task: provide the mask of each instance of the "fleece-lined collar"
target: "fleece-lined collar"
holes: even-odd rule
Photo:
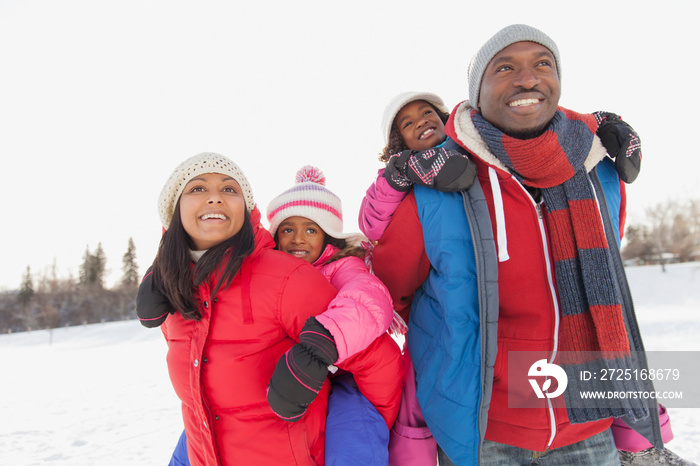
[[[500,169],[506,172],[510,173],[507,167],[494,156],[474,125],[471,118],[471,112],[475,109],[470,105],[469,101],[463,101],[457,108],[454,113],[454,129],[457,140],[468,150],[473,154],[488,164]],[[599,138],[595,136],[588,156],[584,164],[587,172],[591,171],[607,154]]]

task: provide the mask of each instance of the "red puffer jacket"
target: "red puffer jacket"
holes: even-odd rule
[[[307,465],[324,464],[324,438],[329,386],[327,381],[304,417],[294,424],[278,419],[267,403],[266,390],[277,361],[298,339],[298,335],[307,319],[324,311],[337,292],[311,264],[274,249],[274,240],[259,223],[259,211],[253,211],[253,223],[256,227],[254,252],[246,258],[231,284],[211,299],[211,284],[202,284],[198,290],[197,301],[203,316],[200,321],[184,320],[178,312],[169,316],[161,327],[168,343],[167,362],[171,380],[182,405],[189,459],[192,465]],[[387,408],[396,414],[401,391],[385,383],[385,378],[397,376],[392,371],[394,359],[400,362],[394,348],[387,346],[386,340],[379,339],[365,352],[347,361],[340,367],[360,375],[377,400],[385,400]]]

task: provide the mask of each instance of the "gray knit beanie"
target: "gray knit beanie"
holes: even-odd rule
[[[221,155],[214,153],[201,153],[186,160],[177,166],[168,179],[161,191],[158,202],[159,213],[163,227],[167,229],[170,224],[176,204],[185,187],[190,180],[199,175],[209,173],[217,173],[231,176],[240,186],[243,193],[247,211],[251,212],[255,207],[255,203],[250,185],[243,171],[231,160]]]
[[[494,56],[507,47],[518,42],[535,42],[547,48],[551,51],[555,58],[557,74],[561,82],[561,66],[559,53],[557,45],[551,38],[541,31],[533,27],[522,24],[513,24],[502,29],[490,38],[479,50],[474,56],[471,61],[468,68],[469,99],[472,106],[476,108],[478,107],[481,83],[485,69]]]

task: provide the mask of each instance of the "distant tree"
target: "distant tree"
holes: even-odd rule
[[[654,253],[654,247],[652,243],[646,226],[642,225],[630,225],[625,233],[626,243],[625,247],[622,250],[622,255],[623,259],[638,259],[644,262],[649,261]]]
[[[49,269],[48,273],[45,273],[41,279],[39,289],[48,292],[52,292],[56,291],[59,285],[59,279],[58,275],[57,270],[56,258],[54,257],[52,264]]]
[[[95,270],[96,282],[99,288],[103,288],[104,284],[105,275],[106,267],[106,263],[107,259],[101,244],[99,242],[96,251],[94,255],[94,266]]]
[[[131,287],[136,286],[139,282],[138,266],[136,260],[135,246],[132,238],[130,237],[128,241],[127,251],[122,258],[122,273],[121,284],[125,287]]]
[[[698,260],[700,256],[700,201],[692,199],[686,201],[670,200],[645,209],[645,218],[642,224],[630,225],[625,232],[626,244],[622,251],[623,259],[639,258],[642,263],[660,263],[663,267],[667,257],[671,257],[675,260],[680,261]]]
[[[651,240],[655,250],[658,260],[661,265],[665,272],[665,260],[662,254],[670,251],[670,247],[672,243],[671,235],[672,229],[673,205],[665,204],[661,204],[645,209],[646,216],[651,225]]]
[[[677,212],[674,216],[672,220],[670,252],[676,254],[681,262],[685,262],[689,260],[694,247],[694,239],[692,234],[690,222],[688,216],[682,212]]]
[[[16,301],[15,296],[9,293],[3,292],[0,295],[0,333],[3,333],[21,330],[21,327],[18,320],[16,308],[19,307],[19,303]]]
[[[87,247],[83,257],[83,261],[80,267],[79,276],[79,283],[83,286],[93,288],[102,289],[104,285],[104,280],[106,265],[106,257],[101,244],[99,242],[97,248],[94,254],[90,252],[89,247]]]
[[[19,311],[17,316],[25,329],[30,330],[37,328],[40,325],[37,308],[35,301],[35,292],[30,268],[28,265],[24,274],[21,286],[17,296]]]
[[[79,283],[82,285],[87,285],[92,279],[91,275],[91,271],[92,255],[87,245],[85,252],[83,256],[83,260],[80,266],[79,273]]]
[[[28,306],[34,295],[34,290],[30,267],[31,266],[27,266],[18,295],[18,300],[20,305],[22,309],[27,309]]]

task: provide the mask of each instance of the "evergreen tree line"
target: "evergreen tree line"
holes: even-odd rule
[[[641,264],[662,264],[670,262],[684,262],[700,260],[700,200],[694,199],[680,201],[667,201],[645,209],[644,223],[632,224],[628,225],[625,234],[626,243],[622,251],[623,259]]]
[[[136,318],[135,300],[140,280],[133,239],[129,238],[127,250],[122,257],[122,276],[120,282],[113,288],[107,289],[104,284],[107,258],[100,242],[93,252],[87,247],[80,267],[78,279],[58,277],[54,265],[49,272],[37,280],[33,277],[29,265],[23,275],[19,291],[0,294],[0,333],[45,329],[91,323],[132,319]]]

